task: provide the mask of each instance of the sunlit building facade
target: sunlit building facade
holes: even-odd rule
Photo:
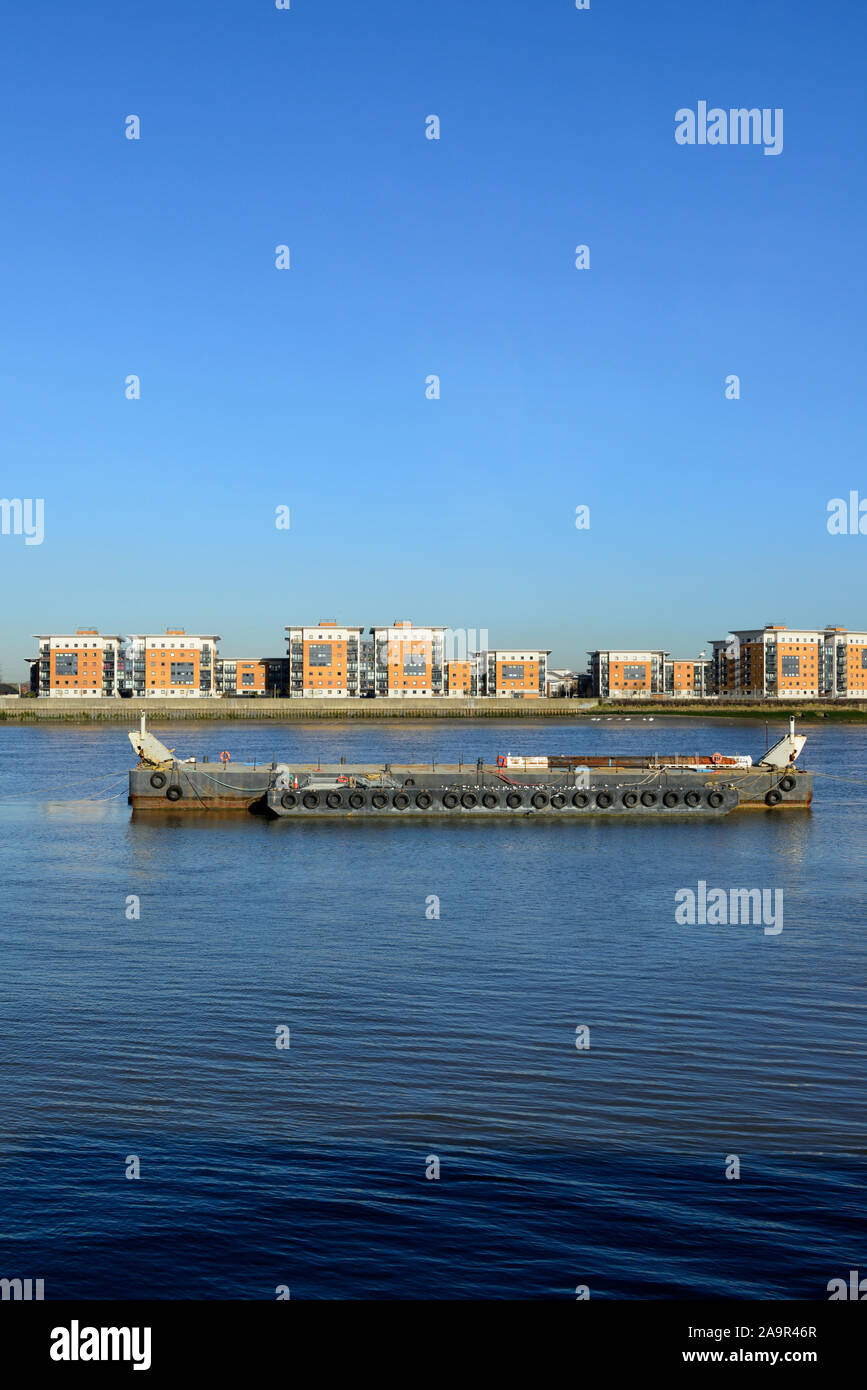
[[[35,688],[39,696],[62,698],[94,698],[111,697],[119,695],[123,675],[122,636],[100,634],[97,629],[77,629],[74,634],[37,634],[38,657],[31,660],[31,688]]]

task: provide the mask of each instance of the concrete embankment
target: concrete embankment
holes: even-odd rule
[[[549,699],[525,700],[477,698],[363,699],[159,699],[155,700],[87,699],[72,701],[61,699],[0,697],[0,722],[35,723],[45,720],[78,723],[113,721],[135,724],[142,708],[153,721],[199,720],[204,721],[229,720],[391,719],[400,718],[428,719],[541,718],[566,719],[599,718],[664,719],[668,717],[729,718],[776,721],[795,715],[799,722],[817,720],[859,723],[867,720],[867,702],[796,702],[791,701],[730,703],[713,700],[681,702],[640,701],[599,703],[588,699]]]
[[[535,700],[434,698],[389,700],[322,698],[299,700],[263,698],[247,699],[86,699],[71,701],[49,698],[0,698],[0,721],[31,722],[46,720],[82,723],[94,721],[121,721],[136,725],[142,709],[152,721],[201,720],[297,720],[322,719],[465,718],[578,717],[597,706],[593,700],[539,699]]]

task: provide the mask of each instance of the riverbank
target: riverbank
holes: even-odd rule
[[[697,700],[676,702],[642,701],[602,702],[585,699],[549,699],[527,700],[455,698],[390,700],[328,699],[295,700],[266,698],[248,699],[163,699],[155,700],[97,699],[69,701],[54,699],[21,699],[0,696],[0,722],[19,724],[47,721],[68,723],[117,722],[135,724],[143,707],[151,720],[236,721],[269,720],[281,722],[317,719],[373,720],[380,719],[567,719],[572,720],[617,718],[662,720],[683,717],[777,721],[796,715],[799,722],[825,721],[858,724],[867,722],[867,702],[797,704],[792,701],[736,703]]]
[[[796,717],[798,723],[820,721],[861,724],[867,722],[867,702],[816,703],[800,704],[788,699],[775,702],[732,703],[713,701],[698,701],[658,704],[654,702],[643,702],[637,707],[635,702],[610,702],[594,707],[591,717],[622,716],[641,717],[651,713],[655,719],[692,717],[753,720],[762,722]]]
[[[541,699],[524,701],[504,699],[443,698],[380,700],[351,698],[277,699],[263,697],[252,699],[95,699],[85,700],[0,698],[0,722],[29,723],[45,720],[79,723],[98,721],[118,721],[136,724],[143,709],[151,720],[245,721],[274,720],[281,722],[320,719],[370,720],[383,719],[485,719],[554,717],[575,719],[597,708],[594,700]]]

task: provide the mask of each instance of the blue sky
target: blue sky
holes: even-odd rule
[[[286,623],[413,621],[488,630],[492,644],[550,646],[555,663],[583,665],[588,646],[648,644],[691,655],[731,628],[772,622],[867,627],[867,536],[829,536],[827,501],[857,488],[865,498],[865,13],[849,0],[683,2],[531,0],[294,0],[286,13],[267,0],[152,0],[140,6],[95,1],[17,7],[5,17],[0,75],[2,496],[45,499],[45,541],[0,535],[0,661],[5,678],[23,678],[32,633],[94,625],[112,631],[219,631],[227,655],[279,654]],[[698,104],[784,109],[784,152],[771,158],[758,147],[677,145],[674,112]],[[577,244],[590,245],[590,270],[574,269]],[[141,117],[141,140],[124,138],[127,115]],[[275,269],[277,245],[290,245],[291,270]],[[741,377],[741,399],[725,399],[727,374]],[[139,375],[141,400],[125,400],[124,380]],[[590,530],[575,530],[577,505],[590,505]],[[275,528],[276,506],[291,507],[291,529]],[[427,115],[440,116],[441,139],[425,139]],[[441,377],[441,399],[425,399],[428,375]]]

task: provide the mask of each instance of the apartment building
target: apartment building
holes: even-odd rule
[[[484,693],[491,696],[526,699],[534,699],[545,695],[547,679],[547,660],[551,650],[544,649],[528,649],[518,650],[494,649],[482,654],[485,666],[484,677]]]
[[[725,639],[711,639],[709,644],[711,649],[709,681],[709,692],[720,698],[725,698],[735,694],[737,687],[737,677],[736,642],[732,636]]]
[[[340,626],[335,619],[325,619],[313,627],[287,626],[287,634],[289,671],[288,694],[296,698],[310,698],[332,696],[358,696],[361,692],[361,642],[363,626]]]
[[[679,659],[666,656],[664,662],[664,694],[670,698],[702,698],[710,691],[712,667],[712,661],[708,658],[696,658]]]
[[[370,628],[373,644],[374,674],[374,693],[377,697],[396,698],[436,696],[445,694],[445,627],[416,627],[408,620],[397,620],[390,626],[375,626]]]
[[[824,694],[836,698],[867,699],[867,631],[849,632],[843,627],[829,627],[824,630],[823,659],[823,670]]]
[[[218,695],[263,695],[267,693],[267,668],[265,660],[260,658],[236,658],[218,657],[215,666],[215,687]]]
[[[445,664],[445,693],[449,696],[466,697],[477,694],[477,682],[478,662],[473,656],[465,660],[447,660]]]
[[[66,698],[87,697],[112,697],[118,695],[123,675],[122,636],[100,634],[97,629],[79,629],[73,634],[34,634],[38,644],[38,657],[31,659],[31,688],[35,688],[39,696]]]
[[[218,696],[216,673],[218,634],[187,634],[184,629],[167,629],[162,634],[133,634],[128,637],[125,646],[125,688],[136,698],[182,697],[195,698],[209,698]]]
[[[580,695],[582,678],[577,671],[566,668],[552,668],[548,664],[546,680],[546,693],[549,698],[574,698]]]
[[[597,698],[664,698],[665,664],[667,654],[664,650],[609,649],[589,651],[592,692]]]
[[[819,698],[865,698],[867,694],[867,632],[847,632],[845,627],[829,626],[823,629],[791,629],[779,624],[769,624],[761,628],[735,630],[726,638],[712,640],[712,679],[714,691],[722,698],[754,699]]]

